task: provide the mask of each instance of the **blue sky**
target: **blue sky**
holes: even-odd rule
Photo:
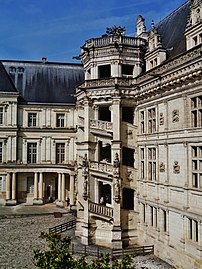
[[[21,60],[40,61],[43,56],[47,57],[47,60],[52,62],[79,62],[71,58],[80,54],[80,48],[88,38],[99,37],[106,32],[106,27],[119,26],[126,26],[126,35],[134,36],[135,32],[135,25],[138,15],[142,15],[145,19],[147,29],[150,29],[152,18],[156,24],[163,18],[186,1],[186,0],[88,0],[0,0],[0,8],[1,12],[0,21],[0,59],[5,60]]]

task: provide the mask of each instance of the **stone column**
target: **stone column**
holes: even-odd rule
[[[74,183],[75,185],[74,179],[74,175],[71,175],[70,173],[70,198],[69,196],[70,200],[70,205],[74,205],[74,190],[75,192],[74,187]]]
[[[43,198],[43,174],[44,173],[40,172],[39,177],[39,199],[42,200]]]
[[[65,200],[65,175],[66,174],[62,173],[62,194],[61,197],[62,195],[61,199],[63,203]]]
[[[11,187],[11,174],[9,173],[7,173],[6,182],[6,200],[10,200],[11,196],[11,189],[10,191]]]
[[[34,173],[34,199],[36,199],[37,201],[38,197],[38,173]]]
[[[15,171],[12,175],[12,200],[16,200],[16,174]]]
[[[61,173],[58,173],[58,201],[61,201]]]

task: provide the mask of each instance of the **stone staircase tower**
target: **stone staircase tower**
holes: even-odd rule
[[[110,246],[113,248],[121,248],[125,238],[130,238],[124,235],[124,229],[128,235],[129,225],[127,219],[129,213],[122,213],[128,210],[122,210],[127,202],[127,192],[134,203],[135,181],[135,140],[137,127],[134,123],[134,111],[133,90],[135,82],[133,79],[141,73],[143,66],[143,56],[146,40],[139,37],[131,37],[125,36],[125,28],[115,27],[107,28],[107,34],[99,38],[88,39],[83,46],[80,57],[84,67],[85,77],[85,81],[77,87],[76,97],[77,99],[78,123],[78,138],[77,142],[78,164],[78,216],[76,233],[81,239],[84,244],[95,243],[101,245]],[[122,197],[126,191],[125,198]],[[123,215],[126,214],[127,218]]]

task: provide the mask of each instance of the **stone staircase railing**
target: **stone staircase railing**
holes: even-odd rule
[[[113,218],[113,208],[108,207],[103,205],[94,203],[89,201],[89,207],[88,205],[89,212],[93,213],[107,217]]]

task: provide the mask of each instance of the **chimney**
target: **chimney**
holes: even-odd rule
[[[47,58],[46,57],[42,57],[42,61],[45,65]]]

